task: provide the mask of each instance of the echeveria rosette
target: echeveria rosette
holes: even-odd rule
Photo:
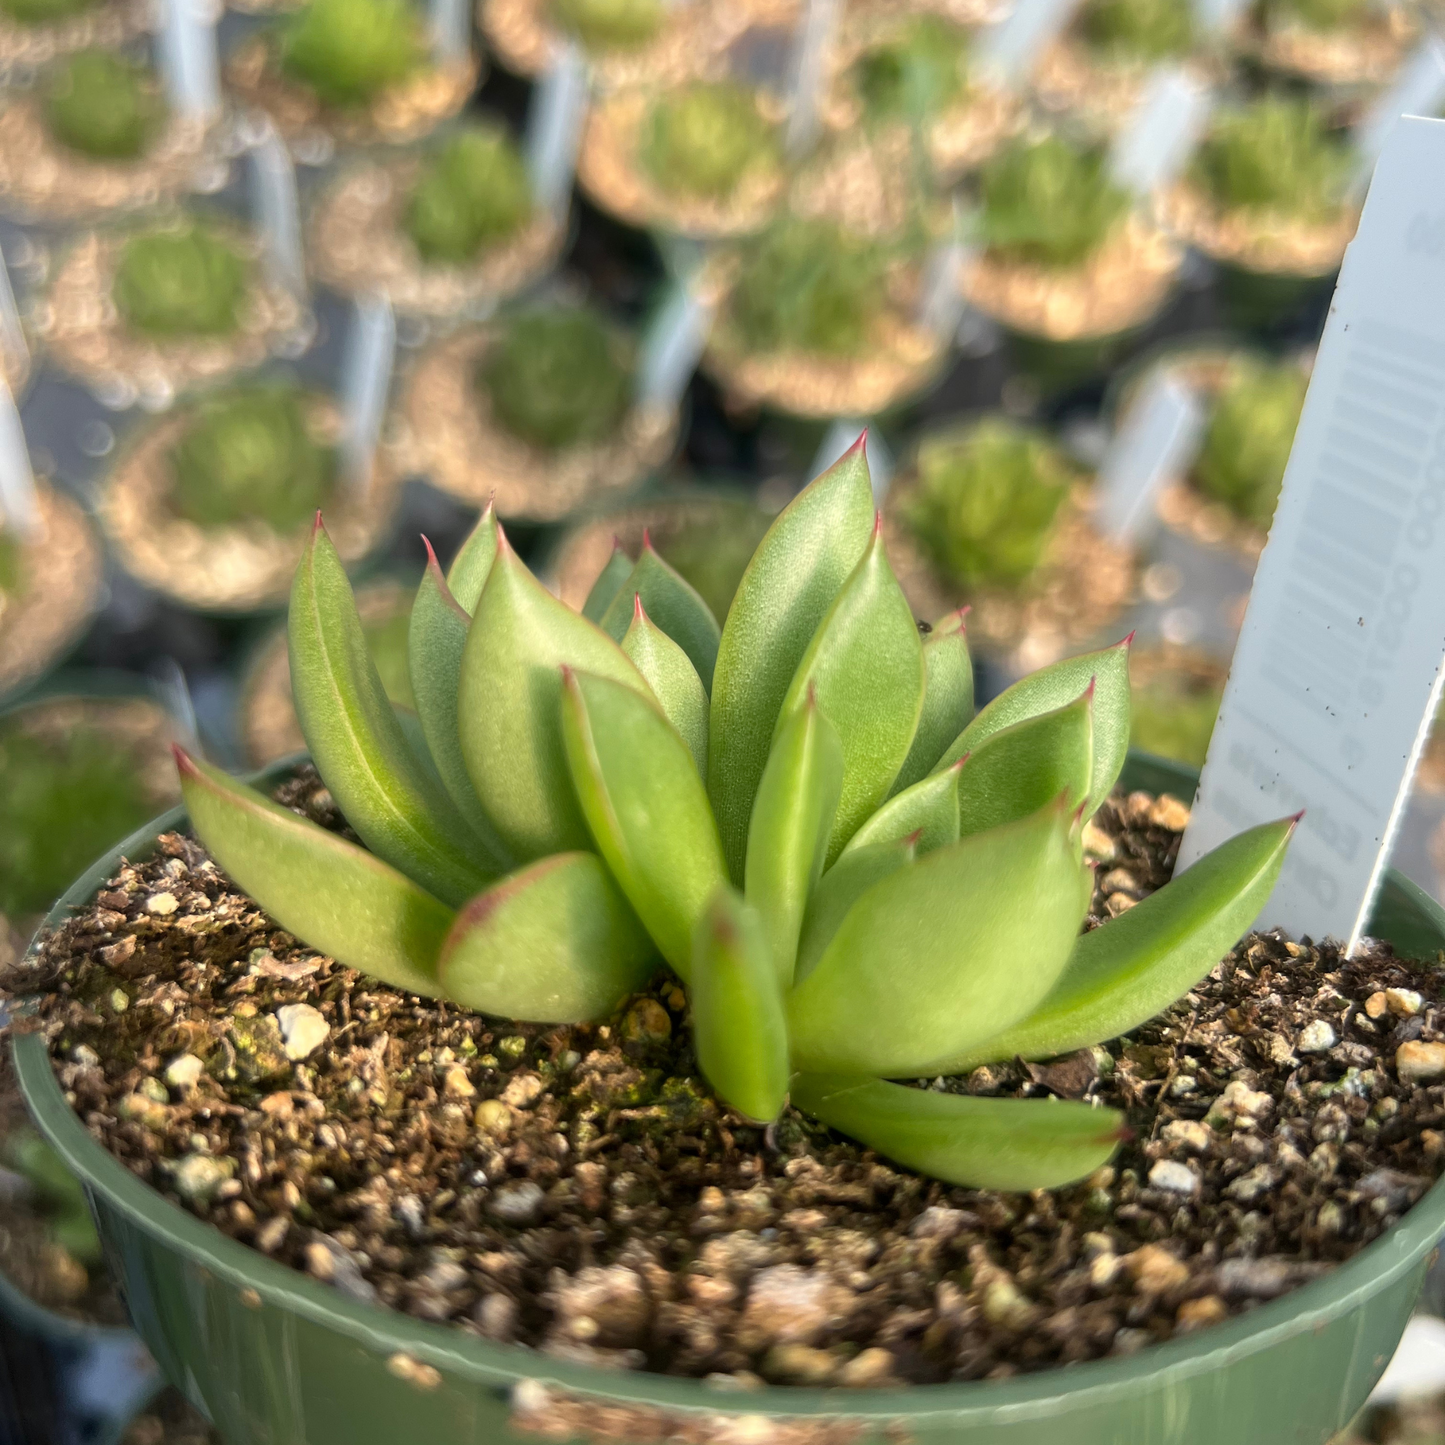
[[[1366,21],[1381,8],[1372,0],[1262,0],[1261,9],[1267,21],[1274,23],[1294,23],[1312,31],[1323,32],[1349,27]]]
[[[472,260],[486,247],[508,239],[522,228],[533,209],[530,185],[521,156],[503,127],[481,122],[461,130],[428,159],[415,184],[402,221],[421,258],[428,263],[462,264]]]
[[[44,89],[44,114],[50,133],[67,148],[94,160],[121,161],[138,159],[153,142],[166,118],[166,105],[159,86],[147,67],[106,51],[88,49],[65,60],[47,78]]]
[[[852,65],[849,78],[868,118],[883,120],[900,119],[917,123],[935,116],[961,97],[966,87],[967,33],[962,27],[938,14],[913,15],[892,34],[867,48]]]
[[[640,48],[656,38],[663,26],[665,7],[664,0],[551,0],[551,10],[554,18],[564,29],[577,36],[587,48],[600,51],[615,50],[622,51]]]
[[[53,24],[68,20],[94,8],[99,0],[0,0],[0,12],[7,18],[24,26],[37,26]]]
[[[1255,917],[1275,880],[1292,826],[1289,819],[1239,835],[1122,917],[1080,937],[1091,889],[1081,830],[1125,761],[1129,721],[1127,646],[1070,659],[1022,680],[974,716],[968,646],[955,616],[922,638],[887,561],[861,447],[856,447],[780,513],[756,551],[721,628],[696,593],[648,548],[630,568],[614,557],[578,615],[537,582],[487,514],[444,578],[433,558],[414,605],[409,643],[416,721],[394,711],[366,654],[349,584],[321,529],[296,577],[289,620],[293,691],[316,766],[365,848],[324,830],[183,753],[179,764],[192,823],[221,866],[284,927],[319,950],[389,983],[505,1018],[560,1021],[605,1017],[665,962],[688,987],[699,1064],[722,1098],[750,1120],[772,1121],[787,1101],[925,1175],[1004,1189],[1051,1187],[1102,1165],[1122,1133],[1119,1115],[1082,1104],[970,1098],[887,1082],[957,1072],[994,1058],[1050,1056],[1121,1034],[1173,1002],[1215,964]]]
[[[112,296],[124,321],[139,332],[155,336],[219,336],[234,333],[239,326],[242,307],[251,278],[251,264],[226,238],[198,224],[135,235],[121,249],[112,286]]]
[[[364,106],[387,89],[406,80],[427,62],[423,17],[414,0],[310,0],[303,10],[284,25],[280,43],[282,72],[309,87],[323,103],[339,107]]]
[[[777,167],[782,159],[775,125],[761,112],[755,91],[731,81],[697,82],[661,96],[654,104],[644,124],[639,156],[644,167],[660,188],[693,197],[721,200],[732,194],[748,172],[760,167]]]
[[[27,1181],[32,1205],[43,1219],[47,1238],[88,1270],[98,1269],[103,1264],[103,1250],[83,1187],[54,1150],[37,1132],[27,1126],[0,1138],[0,1165]]]
[[[1187,54],[1194,40],[1193,8],[1176,0],[1088,0],[1079,17],[1078,28],[1089,45],[1114,60],[1153,62]]]

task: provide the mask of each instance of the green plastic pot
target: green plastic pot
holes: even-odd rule
[[[1219,263],[1219,296],[1230,323],[1243,331],[1267,331],[1287,326],[1329,292],[1337,274],[1337,268],[1321,275],[1306,275],[1260,272],[1225,263]]]
[[[696,1381],[580,1366],[358,1302],[232,1240],[147,1187],[97,1143],[64,1101],[41,1038],[23,1034],[14,1047],[18,1078],[42,1131],[87,1186],[109,1261],[123,1283],[135,1322],[169,1378],[212,1418],[229,1445],[384,1445],[409,1440],[454,1445],[536,1442],[535,1430],[564,1419],[553,1439],[586,1435],[592,1421],[609,1441],[660,1442],[672,1436],[795,1445],[906,1440],[912,1445],[1059,1445],[1321,1445],[1355,1416],[1395,1349],[1445,1225],[1445,1182],[1438,1184],[1395,1227],[1333,1273],[1238,1318],[1140,1353],[1002,1380],[874,1391],[768,1388],[742,1394],[717,1392]],[[1445,913],[1415,886],[1391,874],[1373,925],[1402,948],[1431,956],[1445,945]],[[102,859],[61,899],[50,921],[89,900],[121,856],[142,857],[157,833],[183,824],[176,809]],[[1134,756],[1125,773],[1125,785],[1192,795],[1195,774],[1163,760]],[[517,1414],[548,1400],[556,1415]]]

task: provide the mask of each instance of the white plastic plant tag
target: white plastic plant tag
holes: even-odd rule
[[[916,321],[919,326],[946,344],[950,344],[957,332],[967,304],[959,284],[961,272],[971,258],[971,249],[955,236],[936,245],[926,258],[920,289]]]
[[[276,282],[301,297],[307,290],[296,178],[292,160],[280,137],[268,123],[265,134],[250,150],[252,218],[263,239],[267,266]]]
[[[0,351],[20,369],[29,360],[29,349],[4,255],[0,253]]]
[[[1011,12],[987,31],[982,38],[978,50],[978,70],[1006,88],[1018,88],[1024,84],[1037,61],[1068,24],[1081,0],[1018,0]]]
[[[678,407],[704,350],[713,320],[713,310],[686,282],[676,282],[642,339],[637,372],[636,401],[639,406],[671,413]]]
[[[1108,164],[1113,178],[1139,198],[1146,198],[1178,177],[1204,131],[1213,102],[1209,88],[1180,66],[1159,66],[1153,71],[1127,124],[1114,140]]]
[[[0,509],[6,527],[22,538],[34,537],[40,528],[38,497],[27,444],[19,412],[7,384],[0,378]]]
[[[575,41],[560,49],[554,62],[535,87],[528,111],[526,141],[526,163],[535,204],[554,215],[563,216],[568,205],[588,104],[588,72],[584,52]]]
[[[1195,454],[1203,428],[1204,409],[1196,393],[1176,377],[1164,373],[1151,380],[1131,406],[1100,461],[1097,472],[1098,509],[1097,518],[1102,533],[1113,540],[1127,545],[1143,539],[1155,521],[1154,500],[1162,483],[1185,470]]]
[[[1241,17],[1251,0],[1191,0],[1194,18],[1199,29],[1206,34],[1220,36],[1229,33]]]
[[[1429,34],[1399,69],[1392,84],[1370,107],[1355,129],[1353,140],[1357,163],[1356,184],[1361,191],[1368,185],[1371,174],[1392,129],[1402,115],[1434,115],[1445,100],[1445,44],[1438,35]]]
[[[785,147],[789,158],[797,160],[809,151],[817,137],[820,126],[819,112],[821,91],[828,74],[828,59],[836,35],[841,9],[840,0],[808,0],[797,32],[789,74],[789,112],[785,135]]]
[[[174,657],[168,655],[159,659],[151,670],[153,688],[156,698],[171,720],[174,739],[193,754],[203,755],[195,706],[185,672]]]
[[[440,67],[464,65],[469,58],[471,46],[471,0],[431,0],[429,11],[430,32],[433,60]]]
[[[190,119],[205,120],[221,110],[221,90],[216,36],[217,6],[210,0],[164,0],[159,38],[159,54],[168,100],[173,110]]]
[[[1292,449],[1273,526],[1258,568],[1179,864],[1186,865],[1243,828],[1304,809],[1304,817],[1259,925],[1358,943],[1383,872],[1445,673],[1445,219],[1445,122],[1406,116],[1392,129],[1369,190],[1356,238],[1346,253]]]
[[[342,365],[340,392],[343,414],[342,453],[347,480],[358,492],[365,493],[370,486],[376,449],[384,421],[393,368],[396,339],[395,319],[389,300],[383,293],[357,299]]]
[[[815,456],[809,476],[815,479],[841,458],[855,443],[866,427],[865,457],[868,463],[874,500],[880,506],[887,493],[893,476],[893,457],[877,428],[857,419],[839,419],[831,423]]]

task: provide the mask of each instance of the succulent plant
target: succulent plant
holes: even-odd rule
[[[416,704],[410,678],[408,646],[411,610],[409,606],[368,620],[363,620],[362,627],[368,653],[376,669],[386,695],[394,704],[415,712]]]
[[[622,50],[637,48],[652,40],[661,29],[664,12],[663,0],[552,0],[552,12],[559,24],[579,37],[586,47],[601,50],[611,49]]]
[[[937,14],[921,14],[910,17],[897,31],[866,50],[852,66],[852,82],[868,114],[878,117],[921,119],[937,114],[963,93],[966,83],[967,35],[962,27]]]
[[[1271,362],[1244,356],[1233,358],[1212,410],[1201,450],[1191,475],[1201,491],[1225,503],[1238,516],[1265,530],[1271,523],[1307,390],[1307,379],[1296,363]]]
[[[85,12],[96,4],[98,0],[0,0],[0,10],[9,18],[23,25],[39,25],[55,23]]]
[[[459,132],[428,160],[415,185],[405,211],[404,224],[421,257],[427,262],[462,263],[472,260],[484,248],[512,235],[525,223],[532,209],[530,182],[518,150],[503,126],[479,122]]]
[[[1172,0],[1089,0],[1080,17],[1081,32],[1093,47],[1131,59],[1154,60],[1186,53],[1194,42],[1192,8]]]
[[[38,1211],[45,1219],[47,1236],[77,1262],[91,1270],[102,1263],[102,1248],[83,1189],[55,1152],[32,1128],[22,1128],[0,1140],[0,1163],[25,1180]]]
[[[1193,986],[1248,927],[1273,886],[1293,822],[1267,825],[1237,836],[1119,919],[1080,936],[1092,890],[1080,833],[1123,767],[1129,730],[1128,645],[1071,659],[1022,680],[974,716],[969,648],[956,613],[922,637],[889,566],[860,445],[793,499],[762,539],[721,628],[699,596],[648,547],[632,565],[614,556],[579,616],[534,579],[488,513],[444,577],[433,556],[413,607],[409,653],[418,724],[393,710],[360,642],[360,624],[340,560],[319,525],[295,579],[288,621],[293,695],[316,766],[363,847],[313,824],[210,766],[177,753],[190,820],[218,863],[285,928],[317,949],[389,984],[507,1019],[563,1021],[605,1017],[666,963],[688,987],[697,1060],[718,1095],[749,1120],[773,1121],[787,1102],[926,1175],[1002,1188],[1048,1187],[1085,1175],[1107,1158],[1121,1134],[1120,1116],[1083,1105],[980,1098],[886,1082],[950,1074],[999,1058],[1050,1056],[1112,1037],[1142,1022]]]
[[[1132,714],[1131,744],[1147,752],[1196,766],[1203,764],[1222,697],[1222,685],[1186,671],[1160,669],[1144,680],[1134,682],[1131,697]]]
[[[1262,9],[1268,20],[1292,21],[1312,30],[1326,31],[1357,24],[1379,10],[1373,0],[1263,0]]]
[[[305,395],[288,385],[247,383],[211,393],[198,401],[171,456],[173,480],[169,502],[174,513],[205,527],[223,526],[257,518],[281,533],[303,525],[331,496],[337,472],[336,451],[316,438],[308,421]]]
[[[281,66],[288,75],[311,88],[324,103],[340,107],[365,105],[384,90],[404,80],[423,65],[426,55],[422,17],[412,0],[309,0],[304,9],[287,23],[280,41]]]
[[[879,247],[827,221],[788,218],[742,249],[740,272],[729,302],[729,318],[748,347],[761,351],[791,349],[834,355],[856,354],[866,346],[871,322],[879,310],[886,261]]]
[[[720,199],[731,194],[749,170],[776,165],[780,159],[775,126],[760,112],[754,91],[731,81],[694,83],[663,95],[655,103],[645,123],[640,155],[643,166],[664,189],[689,195]]]
[[[23,548],[18,538],[4,527],[3,519],[0,519],[0,611],[5,597],[15,595],[22,585],[23,575]]]
[[[1195,179],[1221,208],[1263,208],[1307,220],[1327,213],[1341,204],[1349,169],[1349,150],[1328,132],[1322,112],[1305,98],[1268,96],[1246,106],[1216,115],[1190,169]]]
[[[581,306],[556,305],[522,312],[512,319],[479,368],[478,382],[488,397],[494,418],[515,436],[539,448],[553,450],[600,441],[612,434],[628,409],[632,386],[632,358],[621,337],[593,311]]]
[[[1066,268],[1082,262],[1104,242],[1130,209],[1129,194],[1109,178],[1104,150],[1097,146],[1081,146],[1056,134],[1036,140],[1018,139],[1003,148],[983,166],[980,179],[982,205],[981,233],[990,250],[1018,261]]]
[[[51,133],[68,148],[95,159],[115,160],[136,159],[150,146],[165,118],[166,106],[158,86],[146,67],[102,50],[87,50],[68,58],[48,78],[44,94],[44,115]]]
[[[179,228],[168,228],[132,236],[121,249],[111,293],[120,314],[132,328],[155,336],[222,335],[236,330],[250,277],[250,264],[226,239],[196,223]]]
[[[1060,452],[1043,435],[1002,419],[992,418],[927,439],[920,445],[916,463],[916,482],[908,497],[905,517],[915,536],[943,572],[964,587],[987,585],[1015,586],[1027,579],[1038,565],[1060,506],[1076,474]]]
[[[699,593],[715,616],[725,616],[747,565],[772,520],[767,514],[752,504],[741,502],[664,529],[655,547],[667,563]]]

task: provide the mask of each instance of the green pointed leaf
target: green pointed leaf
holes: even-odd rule
[[[1129,653],[1132,636],[1112,647],[1065,660],[1041,669],[1018,681],[985,706],[949,747],[936,767],[954,762],[965,753],[977,751],[986,738],[1022,720],[1060,708],[1078,697],[1094,680],[1092,785],[1085,817],[1090,816],[1111,792],[1127,756],[1130,720]]]
[[[774,521],[740,580],[723,629],[711,691],[709,790],[733,880],[742,883],[753,801],[768,760],[778,716],[797,668],[834,598],[868,545],[874,518],[873,499],[861,440],[840,461],[802,490]]]
[[[471,831],[433,774],[414,756],[369,654],[350,585],[334,545],[318,525],[295,576],[287,618],[291,684],[298,720],[314,761],[347,820],[371,850],[446,903],[459,904],[496,875],[481,839]]]
[[[702,778],[706,778],[708,742],[708,698],[703,684],[687,655],[677,643],[650,620],[639,594],[635,597],[633,621],[621,641],[622,650],[643,676],[665,715],[688,745]]]
[[[920,858],[868,890],[848,912],[815,968],[795,986],[788,1001],[794,1063],[810,1071],[860,1073],[885,1077],[936,1074],[936,1063],[982,1043],[1027,1016],[1051,989],[1068,961],[1087,903],[1082,865],[1075,859],[1068,812],[1056,803],[1025,820],[959,841]]]
[[[819,708],[839,734],[845,759],[842,791],[829,842],[828,859],[835,859],[854,832],[881,805],[910,749],[923,698],[925,679],[922,649],[912,611],[889,565],[879,526],[873,538],[812,639],[785,698],[778,727],[815,691]]]
[[[889,800],[855,833],[840,855],[839,863],[857,850],[881,843],[895,842],[914,837],[917,841],[917,852],[921,855],[957,841],[960,835],[959,776],[965,764],[959,763],[938,773],[930,775]]]
[[[1063,794],[1072,808],[1078,808],[1090,790],[1093,760],[1093,723],[1095,690],[1091,685],[1083,694],[1060,708],[1024,719],[984,738],[977,750],[963,758],[957,786],[960,836],[980,833],[1030,815]]]
[[[582,615],[589,620],[599,624],[611,603],[619,594],[625,582],[632,572],[634,564],[618,539],[614,537],[613,551],[589,592],[582,609]]]
[[[507,849],[486,816],[468,776],[461,749],[458,704],[461,662],[471,618],[452,596],[428,541],[428,562],[412,608],[408,638],[408,664],[417,717],[427,752],[445,789],[466,822],[480,838],[496,874],[507,871],[511,863]]]
[[[880,842],[847,850],[821,877],[809,900],[800,935],[793,983],[798,984],[813,971],[848,913],[871,887],[914,861],[917,855],[916,838],[909,836],[900,839]]]
[[[596,854],[573,852],[546,857],[502,879],[463,907],[440,950],[438,976],[448,998],[467,1008],[501,1018],[553,1023],[573,1023],[606,1018],[628,994],[644,985],[659,963],[653,943]]]
[[[458,696],[462,755],[476,795],[510,853],[521,860],[592,847],[591,837],[576,798],[564,751],[561,723],[562,666],[581,668],[646,693],[648,684],[616,644],[596,627],[549,593],[520,561],[500,530],[497,556],[480,599],[464,647]]]
[[[1120,1036],[1161,1012],[1199,983],[1252,925],[1274,888],[1296,822],[1291,818],[1247,830],[1222,844],[1135,907],[1077,939],[1067,967],[1054,988],[1025,1019],[993,1040],[960,1055],[953,1063],[957,1071],[999,1058],[1053,1056]]]
[[[746,902],[760,915],[782,986],[792,983],[799,936],[809,899],[821,875],[843,779],[843,751],[838,736],[811,696],[781,724],[754,803],[745,867]]]
[[[692,754],[651,697],[615,681],[568,669],[560,708],[566,755],[575,789],[596,845],[627,898],[671,966],[686,979],[690,971],[694,926],[726,874],[716,827]]]
[[[211,766],[176,750],[183,797],[195,832],[223,870],[283,928],[313,948],[388,985],[429,997],[440,996],[435,961],[455,915],[451,910],[376,855],[282,807]]]
[[[793,1076],[790,1099],[797,1108],[920,1174],[956,1185],[1006,1191],[1056,1188],[1085,1177],[1107,1162],[1126,1133],[1121,1113],[1076,1102],[985,1098],[913,1088],[874,1079],[805,1073]]]
[[[728,884],[722,884],[699,920],[695,934],[689,989],[696,1054],[703,1073],[720,1097],[744,1117],[764,1124],[777,1118],[786,1099],[789,1075],[788,1040],[780,982],[762,920]]]
[[[454,557],[446,577],[447,585],[455,602],[469,616],[474,612],[496,556],[498,541],[498,525],[493,502],[489,501],[475,527]]]
[[[639,598],[652,621],[681,647],[688,656],[705,688],[711,688],[721,629],[703,597],[657,553],[645,533],[642,551],[633,569],[599,621],[603,630],[620,642],[632,621],[635,596]]]
[[[940,620],[923,642],[926,682],[923,705],[911,748],[890,792],[895,795],[926,777],[950,745],[973,716],[974,670],[963,623],[968,609],[963,607]]]

